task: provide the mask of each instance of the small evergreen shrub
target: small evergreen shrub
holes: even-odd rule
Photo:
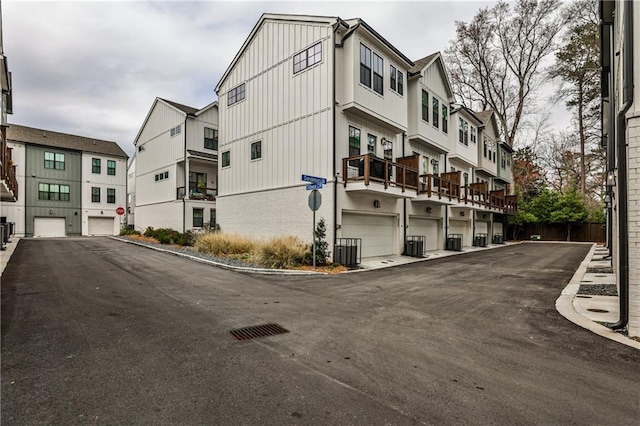
[[[193,245],[194,238],[193,233],[189,232],[183,234],[178,231],[168,228],[162,228],[154,229],[153,227],[149,227],[144,231],[144,236],[156,239],[159,243],[164,244],[174,244],[184,246],[188,246]]]
[[[140,232],[133,229],[127,228],[122,228],[119,235],[122,236],[128,236],[133,235],[138,236],[142,235]]]

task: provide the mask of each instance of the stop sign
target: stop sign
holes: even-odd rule
[[[119,207],[116,209],[116,213],[119,215],[123,215],[125,213],[125,209],[123,207]]]

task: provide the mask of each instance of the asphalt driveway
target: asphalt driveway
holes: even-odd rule
[[[640,351],[596,336],[563,319],[554,309],[555,300],[589,249],[586,245],[552,244],[524,244],[381,270],[335,276],[307,277],[257,276],[228,271],[105,238],[21,240],[2,277],[2,414],[2,424],[363,424],[598,424],[635,425],[640,417]],[[290,333],[248,341],[236,341],[229,333],[230,329],[273,322],[283,325]]]

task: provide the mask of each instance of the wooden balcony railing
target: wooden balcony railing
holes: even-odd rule
[[[418,173],[417,169],[377,157],[371,154],[366,154],[345,158],[343,160],[343,170],[344,184],[346,188],[348,182],[364,181],[367,186],[372,182],[383,184],[385,189],[391,186],[401,188],[403,192],[407,189],[418,190]]]
[[[16,176],[16,165],[13,164],[12,155],[12,148],[7,146],[6,137],[2,137],[0,152],[1,157],[0,159],[1,169],[0,174],[1,179],[6,185],[9,190],[13,192],[14,197],[17,201],[18,193],[18,184]]]
[[[215,201],[217,194],[217,188],[197,188],[191,187],[189,190],[188,199],[194,200],[198,200]],[[177,187],[177,199],[183,199],[185,196],[185,187]]]
[[[460,191],[460,185],[450,180],[438,175],[430,174],[424,174],[420,176],[419,194],[427,194],[428,197],[437,196],[439,200],[444,197],[449,199],[450,201],[454,199],[459,199],[461,194]]]
[[[507,195],[505,198],[505,206],[504,208],[505,212],[515,214],[517,211],[518,205],[517,200],[517,196],[515,195]]]

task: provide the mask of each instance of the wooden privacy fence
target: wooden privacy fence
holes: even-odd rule
[[[550,241],[567,241],[567,229],[566,225],[558,224],[527,224],[522,226],[508,225],[508,232],[505,237],[511,240],[530,240],[532,235],[539,235],[541,240]],[[584,223],[581,225],[573,225],[571,228],[571,241],[578,242],[589,242],[604,243],[606,238],[606,233],[605,224],[601,223]]]

